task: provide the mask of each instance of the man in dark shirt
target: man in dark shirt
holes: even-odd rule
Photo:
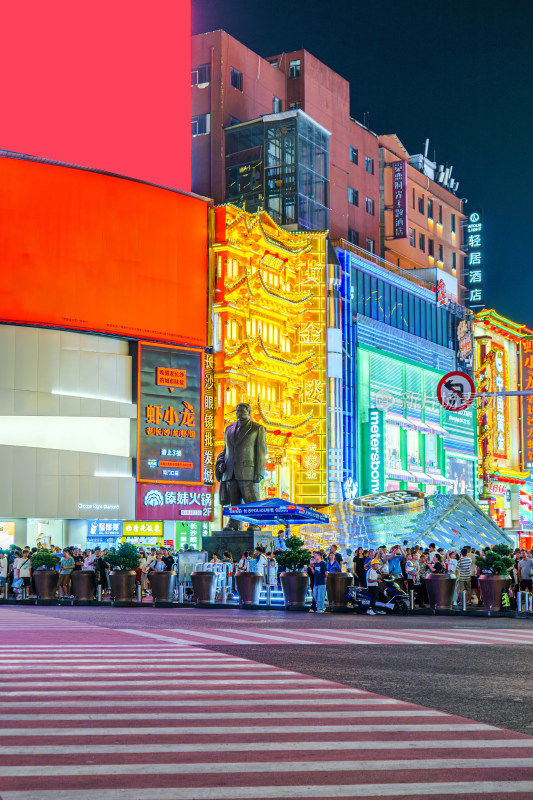
[[[312,572],[314,577],[313,592],[313,598],[316,604],[316,613],[324,613],[326,582],[326,565],[319,551],[315,551],[313,554],[314,558],[314,563],[310,563],[309,567]]]
[[[95,548],[95,558],[93,562],[93,567],[95,574],[96,586],[101,585],[103,590],[107,590],[107,564],[102,556],[102,552],[100,548]]]
[[[162,559],[165,565],[165,571],[174,571],[174,558],[169,553],[168,549],[162,548],[162,554],[163,558]]]
[[[84,566],[84,557],[79,548],[74,548],[72,555],[74,559],[74,571],[83,570]]]

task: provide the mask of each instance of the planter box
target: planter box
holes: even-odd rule
[[[498,611],[502,610],[501,599],[502,591],[508,590],[511,583],[510,577],[499,575],[479,575],[479,582],[483,603],[485,610],[491,610]]]
[[[348,588],[353,584],[353,575],[349,573],[328,572],[326,578],[326,590],[329,608],[343,608],[347,606],[347,601],[346,597]]]
[[[214,603],[216,596],[217,577],[216,573],[209,571],[201,571],[191,573],[191,580],[196,603]]]
[[[430,608],[443,609],[451,609],[455,598],[456,588],[457,583],[456,578],[446,574],[429,574],[424,579],[429,601]]]
[[[256,573],[241,572],[236,574],[236,583],[239,596],[239,605],[259,605],[259,599],[263,581],[263,576]]]
[[[136,571],[111,571],[109,574],[109,578],[111,590],[111,594],[115,601],[124,602],[131,602],[134,591],[136,582]]]
[[[32,575],[37,594],[39,599],[48,600],[55,600],[59,578],[59,573],[55,570],[34,570]]]
[[[175,595],[176,579],[176,573],[173,571],[154,571],[148,573],[148,578],[152,593],[153,601],[165,601],[169,602],[173,600]]]
[[[306,598],[307,591],[309,584],[309,579],[307,575],[301,572],[285,572],[280,575],[286,607],[304,607]]]
[[[71,581],[72,593],[78,601],[89,601],[94,599],[96,584],[94,571],[86,570],[74,570],[71,574]]]

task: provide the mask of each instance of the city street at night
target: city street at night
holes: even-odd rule
[[[481,796],[495,800],[530,797],[533,774],[533,742],[530,709],[530,676],[533,623],[527,620],[442,617],[376,618],[330,614],[320,619],[309,614],[188,609],[0,608],[2,693],[0,794],[3,800],[97,800],[101,797],[166,800],[226,798],[387,797],[433,798]]]

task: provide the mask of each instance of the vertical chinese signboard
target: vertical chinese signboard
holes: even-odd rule
[[[464,248],[466,253],[465,270],[465,282],[466,286],[465,305],[470,308],[479,310],[484,307],[483,274],[483,226],[481,209],[477,209],[470,212],[464,224]]]
[[[203,484],[203,450],[204,420],[203,391],[204,385],[203,352],[188,349],[139,343],[138,395],[137,478],[139,482],[160,483],[174,483],[194,485]]]
[[[509,409],[508,398],[504,397],[495,397],[494,402],[491,424],[493,439],[493,455],[502,458],[507,458],[508,452],[509,424]],[[500,345],[493,343],[492,348],[493,357],[492,366],[492,391],[498,392],[507,390],[509,385],[506,355],[505,349]]]
[[[526,391],[531,390],[531,395],[526,395],[521,398],[522,411],[521,410],[522,422],[522,466],[523,470],[533,470],[533,338],[523,339],[520,352],[521,366],[521,390]]]
[[[214,465],[215,461],[214,454],[215,403],[214,396],[214,356],[210,353],[205,354],[204,371],[204,424],[203,443],[204,447],[203,458],[203,483],[206,485],[213,485],[215,479],[214,472]]]
[[[407,185],[406,162],[404,160],[392,162],[392,181],[393,203],[393,239],[407,238]]]

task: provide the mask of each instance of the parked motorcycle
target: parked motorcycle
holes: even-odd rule
[[[399,584],[396,576],[387,574],[381,576],[381,580],[378,587],[379,589],[378,597],[375,604],[375,611],[378,613],[393,613],[405,615],[409,612],[409,602],[408,595]],[[361,614],[366,612],[371,606],[371,600],[369,590],[365,587],[356,587],[352,586],[348,589],[347,596],[347,600],[348,604],[353,605],[354,611]]]

